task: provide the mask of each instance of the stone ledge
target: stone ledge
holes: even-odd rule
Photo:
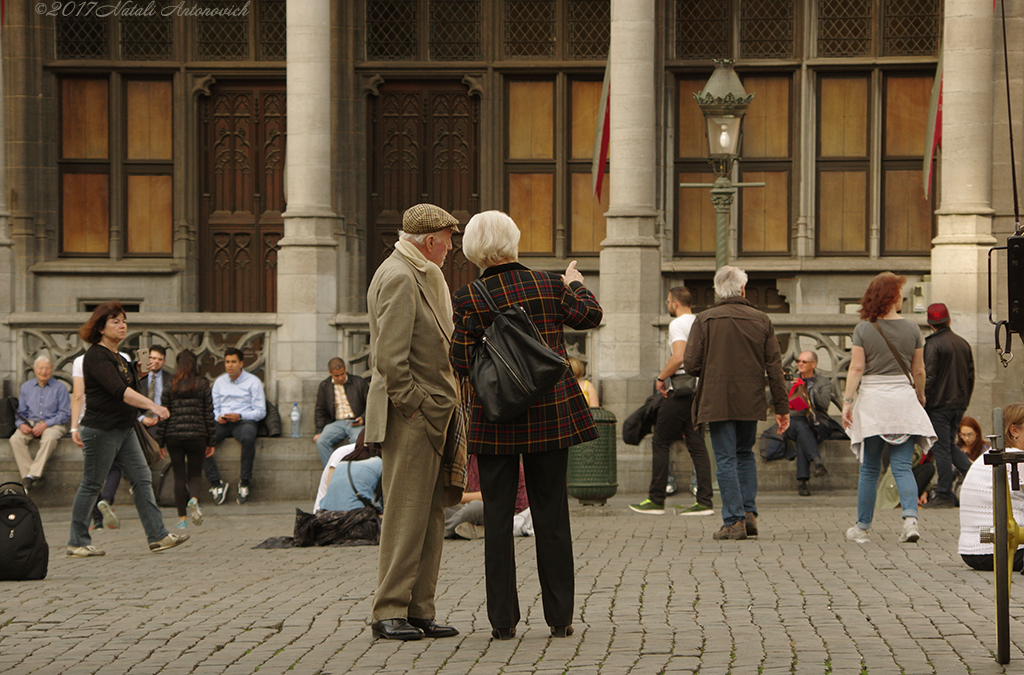
[[[258,502],[290,501],[312,508],[323,469],[311,436],[297,439],[259,437],[257,441],[251,501]],[[29,494],[37,505],[49,507],[70,507],[81,480],[82,451],[68,438],[64,438],[48,461],[45,476],[46,482]],[[228,500],[234,500],[238,483],[241,450],[239,442],[229,438],[218,446],[216,454],[219,469],[223,477],[232,487]],[[8,440],[3,438],[0,442],[0,482],[20,480],[20,476]],[[167,505],[173,504],[173,482],[168,472],[168,479],[158,500]],[[126,479],[122,481],[115,502],[126,506],[132,502]],[[168,464],[166,460],[153,469],[155,488],[159,473]],[[210,504],[210,495],[204,492],[199,498],[201,503]],[[209,486],[204,477],[204,488]]]

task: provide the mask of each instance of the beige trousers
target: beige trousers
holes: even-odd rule
[[[10,443],[21,477],[30,476],[36,478],[41,477],[46,463],[60,440],[66,433],[66,427],[62,425],[54,425],[45,429],[39,439],[40,445],[39,451],[33,460],[29,450],[29,444],[37,438],[32,433],[26,434],[17,429],[10,439]]]
[[[442,458],[433,448],[427,435],[426,421],[421,413],[409,421],[389,403],[388,421],[385,439],[382,445],[384,510],[379,550],[378,585],[373,601],[372,621],[409,617],[426,620],[435,619],[434,596],[438,577],[444,533],[444,483],[441,468]]]

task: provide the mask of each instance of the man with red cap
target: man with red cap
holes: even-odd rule
[[[925,396],[925,408],[938,438],[932,448],[937,476],[937,485],[934,498],[926,504],[924,508],[951,508],[958,505],[953,490],[953,465],[965,475],[972,462],[955,443],[961,421],[970,401],[974,384],[974,363],[970,344],[950,329],[950,315],[945,303],[933,303],[927,309],[927,320],[933,331],[925,340],[924,355],[926,373]]]

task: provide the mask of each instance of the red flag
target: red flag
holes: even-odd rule
[[[606,66],[601,94],[595,134],[592,168],[592,180],[594,193],[598,200],[601,200],[605,171],[608,155],[610,130],[609,126],[610,118],[609,94],[610,74],[610,58]]]
[[[923,180],[925,197],[929,198],[933,176],[933,162],[937,148],[941,147],[942,125],[943,56],[942,45],[940,44],[938,61],[929,108],[928,124],[926,134],[926,151],[923,164]]]

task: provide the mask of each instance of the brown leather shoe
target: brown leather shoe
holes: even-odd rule
[[[713,539],[718,540],[742,540],[747,538],[745,523],[744,521],[738,521],[731,525],[723,525],[719,531],[713,535]]]
[[[752,512],[745,512],[745,532],[748,537],[758,536],[757,516]]]

